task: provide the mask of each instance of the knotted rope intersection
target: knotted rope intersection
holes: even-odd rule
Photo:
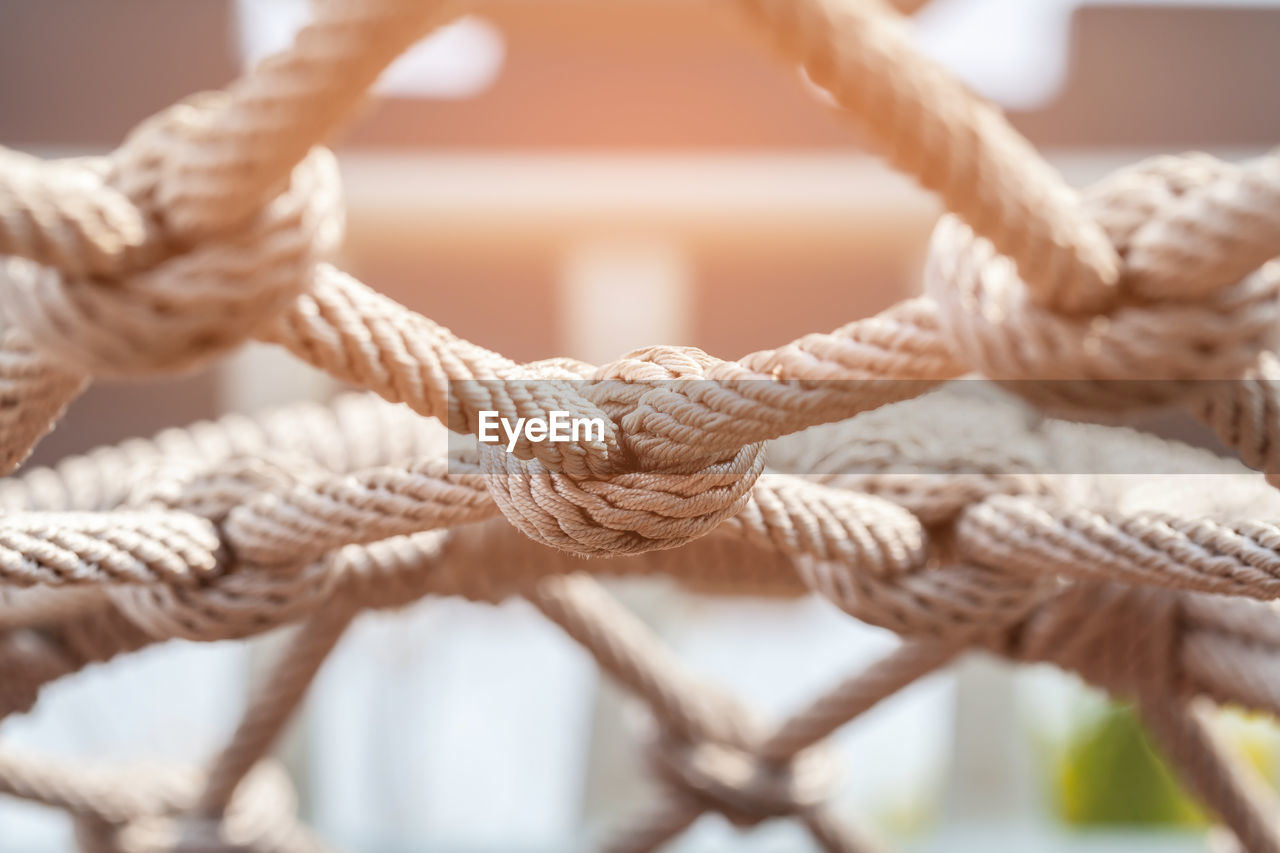
[[[600,367],[559,359],[522,365],[468,342],[333,267],[343,223],[333,157],[318,147],[393,57],[455,10],[434,0],[330,0],[289,47],[220,93],[195,97],[146,122],[108,157],[48,162],[0,151],[0,464],[11,474],[93,375],[128,376],[190,368],[255,337],[370,392],[251,419],[233,417],[103,449],[0,482],[0,715],[30,710],[47,682],[174,636],[211,642],[296,625],[274,673],[253,695],[235,735],[207,769],[75,769],[0,750],[0,791],[66,809],[85,850],[317,850],[322,844],[295,821],[292,792],[264,758],[347,625],[364,609],[401,607],[428,595],[530,600],[653,711],[650,754],[665,799],[618,832],[608,849],[640,852],[660,847],[709,810],[744,826],[790,815],[827,851],[875,850],[877,842],[829,805],[834,771],[822,741],[839,726],[968,649],[1057,665],[1134,702],[1183,779],[1248,851],[1280,851],[1272,807],[1205,729],[1200,702],[1229,702],[1280,713],[1280,623],[1271,604],[1280,589],[1279,497],[1240,466],[1134,434],[1043,418],[1044,412],[1184,404],[1256,469],[1272,475],[1280,446],[1275,347],[1280,292],[1280,158],[1233,165],[1201,155],[1160,158],[1121,171],[1081,194],[1068,187],[1000,115],[911,48],[908,20],[875,0],[737,0],[849,113],[892,163],[938,194],[948,210],[930,245],[924,296],[834,330],[729,362],[690,348],[652,346]],[[903,646],[772,727],[691,674],[591,576],[665,575],[698,590],[821,595],[852,616],[902,634]],[[569,444],[527,442],[446,460],[441,429],[475,435],[482,410],[517,419],[564,411],[604,422],[602,438]],[[975,371],[1020,396],[961,409],[928,389]],[[1143,464],[1223,478],[1212,502],[1130,473]]]

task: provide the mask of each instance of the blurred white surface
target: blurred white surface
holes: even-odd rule
[[[1280,6],[1280,0],[935,0],[915,17],[919,47],[948,67],[976,91],[1008,108],[1029,109],[1048,104],[1066,81],[1069,55],[1069,22],[1076,9],[1086,6]]]
[[[73,677],[45,687],[36,713],[13,717],[0,724],[0,741],[30,752],[107,762],[170,761],[190,764],[203,761],[219,749],[234,727],[245,696],[244,688],[250,650],[248,644],[222,643],[204,645],[176,642],[124,656],[105,665],[93,665]],[[70,828],[62,815],[0,796],[0,853],[64,853],[73,849]]]
[[[378,82],[375,91],[387,95],[461,100],[479,94],[492,84],[502,68],[505,50],[501,34],[482,18],[467,16],[444,26],[409,50],[390,66]],[[236,0],[239,44],[242,60],[247,66],[289,45],[296,31],[311,18],[310,0]]]
[[[435,599],[400,614],[366,616],[357,622],[322,673],[313,691],[307,738],[313,825],[349,849],[436,849],[440,844],[469,850],[554,847],[575,834],[579,825],[591,698],[598,676],[588,657],[524,601],[493,607]]]

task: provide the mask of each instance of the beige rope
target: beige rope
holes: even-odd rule
[[[963,553],[984,564],[1013,571],[1031,571],[1085,578],[1106,579],[1223,594],[1243,595],[1270,600],[1280,597],[1280,528],[1266,522],[1221,523],[1206,519],[1187,519],[1165,514],[1139,514],[1114,518],[1080,507],[1051,506],[1027,499],[996,496],[966,510],[958,525],[958,544]]]
[[[239,230],[208,241],[147,268],[127,272],[114,279],[78,277],[19,258],[8,258],[1,271],[0,310],[44,352],[69,369],[99,375],[133,375],[146,371],[181,371],[241,343],[262,318],[270,317],[287,304],[310,277],[315,264],[334,252],[341,235],[342,222],[336,165],[329,153],[317,149],[295,169],[284,191]],[[146,165],[169,149],[171,135],[208,109],[182,105],[158,117],[129,142]]]
[[[191,853],[321,853],[329,848],[298,823],[296,796],[284,771],[272,765],[261,765],[248,779],[222,821],[204,821],[191,818],[178,809],[162,814],[140,814],[121,824],[104,824],[95,820],[77,820],[77,839],[86,850],[116,853],[165,853],[170,850]],[[195,782],[199,775],[189,774]],[[128,784],[127,776],[120,783]]]
[[[1280,305],[1280,268],[1269,265],[1242,279],[1224,281],[1216,288],[1193,294],[1176,293],[1133,294],[1139,300],[1098,316],[1072,316],[1049,310],[1027,299],[1028,292],[1012,266],[986,241],[957,219],[948,217],[935,229],[925,276],[926,290],[937,302],[945,335],[956,353],[985,376],[1002,381],[1034,402],[1054,408],[1113,411],[1161,404],[1200,392],[1205,380],[1236,380],[1254,365],[1260,353],[1274,345]],[[1089,201],[1116,246],[1126,251],[1139,223],[1156,217],[1185,193],[1219,177],[1198,158],[1158,158],[1110,177],[1089,192]]]
[[[301,30],[290,47],[266,59],[230,87],[227,102],[199,122],[183,145],[167,157],[157,195],[168,225],[183,241],[194,242],[237,224],[263,205],[312,147],[324,141],[348,117],[380,73],[392,60],[434,27],[453,17],[452,4],[435,0],[326,0],[312,5],[316,18]]]
[[[55,467],[34,469],[17,478],[0,481],[0,507],[8,511],[106,510],[119,508],[144,483],[157,493],[156,473],[181,470],[188,465],[188,473],[213,468],[237,458],[288,453],[337,474],[407,462],[439,452],[445,441],[441,429],[400,406],[392,406],[367,393],[341,396],[327,406],[310,403],[293,404],[252,419],[237,414],[164,431],[149,440],[135,439],[62,460]]]
[[[467,465],[439,458],[427,458],[403,467],[374,468],[342,477],[297,485],[282,493],[265,492],[229,511],[223,533],[239,558],[260,565],[293,565],[314,561],[340,546],[373,542],[395,536],[483,520],[498,514],[478,472],[466,473]]]
[[[240,231],[145,268],[124,271],[115,279],[71,273],[16,257],[0,260],[0,313],[21,332],[7,331],[0,340],[0,394],[11,404],[0,407],[0,425],[6,429],[0,461],[6,474],[20,463],[84,386],[86,375],[130,375],[143,372],[184,370],[232,348],[253,332],[255,317],[271,316],[302,287],[315,263],[335,250],[341,231],[336,168],[327,154],[318,150],[298,166],[285,193]],[[185,105],[163,115],[131,141],[144,170],[168,147],[172,129],[192,119]],[[0,157],[0,173],[9,161]]]
[[[251,337],[277,342],[310,363],[462,433],[476,433],[479,411],[538,418],[556,410],[604,420],[603,439],[566,445],[520,442],[512,455],[490,445],[446,462],[436,429],[365,396],[252,421],[237,417],[99,451],[0,485],[0,715],[29,710],[46,682],[163,638],[231,639],[302,621],[290,652],[256,696],[209,777],[169,799],[142,788],[117,797],[109,786],[0,756],[0,789],[68,808],[84,848],[103,853],[318,849],[296,822],[290,789],[255,770],[349,620],[360,608],[399,606],[433,593],[494,601],[522,591],[652,708],[658,727],[649,756],[668,793],[659,810],[619,837],[616,850],[653,850],[711,810],[743,825],[791,815],[829,852],[873,847],[826,806],[834,777],[820,741],[842,723],[971,647],[1059,665],[1138,703],[1175,765],[1248,850],[1280,850],[1265,811],[1183,705],[1199,695],[1276,710],[1280,632],[1268,601],[1277,595],[1279,533],[1266,519],[1278,506],[1240,486],[1237,501],[1190,501],[1181,513],[1149,498],[1150,482],[1104,476],[1137,457],[1192,471],[1204,463],[1166,444],[1069,427],[1012,407],[980,407],[972,425],[953,407],[908,409],[928,428],[904,427],[882,412],[796,441],[780,455],[817,478],[764,474],[764,442],[881,408],[975,369],[1043,407],[1105,409],[1185,401],[1251,466],[1274,474],[1280,267],[1280,172],[1275,155],[1236,168],[1201,155],[1153,160],[1120,172],[1078,197],[997,113],[911,49],[904,21],[877,0],[747,1],[815,81],[858,117],[893,163],[939,194],[949,211],[931,245],[924,297],[871,318],[729,362],[686,347],[647,347],[600,367],[560,359],[522,365],[455,336],[329,266],[342,226],[333,159],[319,148],[390,59],[449,13],[440,2],[326,0],[293,44],[220,94],[190,100],[146,122],[110,157],[48,163],[0,150],[0,313],[0,465],[12,472],[90,377],[189,368]],[[836,686],[772,731],[729,698],[701,685],[581,570],[599,574],[671,576],[699,588],[819,593],[847,612],[910,638],[895,654]],[[1103,476],[1052,478],[1047,466],[1066,462]]]
[[[273,746],[324,662],[343,634],[355,613],[350,608],[341,605],[325,610],[299,628],[280,661],[251,702],[236,732],[212,766],[195,810],[201,817],[218,818],[225,814],[240,784]]]
[[[862,583],[873,583],[867,579],[882,576],[891,581],[902,571],[913,571],[911,560],[904,564],[895,554],[909,554],[920,549],[919,531],[903,516],[894,522],[892,514],[875,523],[877,504],[854,501],[848,504],[848,516],[839,492],[796,488],[796,484],[786,478],[770,478],[762,483],[770,487],[756,490],[755,500],[762,507],[769,507],[768,511],[747,511],[725,528],[726,533],[736,536],[745,536],[747,541],[765,548],[783,547],[783,552],[797,556],[804,555],[820,558],[825,567],[833,557],[844,562],[854,578],[863,578]],[[977,607],[972,618],[954,609],[962,603],[976,600],[969,594],[955,595],[957,583],[965,574],[949,570],[940,574],[930,573],[922,576],[914,583],[926,592],[916,594],[921,597],[904,599],[894,593],[892,584],[880,584],[890,592],[878,591],[889,596],[884,603],[873,597],[870,604],[864,604],[859,614],[874,621],[902,618],[902,606],[913,606],[917,614],[913,618],[922,629],[937,624],[940,614],[952,614],[947,621],[954,619],[962,626],[967,619],[980,619],[985,611]],[[888,530],[903,530],[906,538],[898,541],[907,547],[905,551],[888,550],[879,552],[890,557],[886,562],[883,557],[871,557],[878,552],[858,545],[863,539],[867,532],[876,531],[875,536],[883,536]],[[263,623],[255,621],[264,618],[263,608],[257,605],[258,599],[267,592],[263,589],[258,596],[239,594],[236,600],[241,602],[240,607],[249,606],[245,613],[252,621],[234,631],[274,624],[272,618]],[[796,538],[798,533],[814,530],[828,530],[827,537],[806,541]],[[491,548],[495,540],[491,533],[479,537],[485,548]],[[211,636],[219,636],[226,628],[215,622],[210,625]],[[408,525],[421,525],[424,515],[408,515]],[[223,594],[215,588],[205,593],[220,602]],[[302,602],[290,602],[283,614],[293,613]],[[206,618],[211,612],[206,601],[198,608]],[[315,594],[307,581],[303,601]],[[238,577],[235,583],[249,583],[250,577],[247,573]],[[353,525],[339,522],[334,529],[347,529]],[[1015,578],[1011,589],[1016,590],[1023,583]],[[780,579],[787,577],[787,568],[780,567]],[[278,499],[273,497],[267,506],[278,506]],[[187,625],[183,631],[203,630]],[[477,563],[484,562],[483,553],[478,553]],[[539,572],[554,571],[554,568],[538,568]],[[941,585],[935,589],[931,586],[936,578]],[[232,544],[231,549],[244,550],[243,546]],[[998,593],[992,601],[998,602],[1004,593]],[[780,487],[784,500],[774,494]],[[985,575],[977,572],[974,577],[980,581]],[[743,575],[739,571],[737,583],[742,583]],[[315,590],[325,590],[327,585],[323,584]],[[275,593],[289,587],[276,587]],[[843,523],[832,521],[844,517]],[[695,576],[682,572],[692,580]],[[872,587],[873,595],[877,593],[876,587]],[[872,522],[871,528],[866,527],[867,522]],[[203,596],[190,601],[200,601]]]
[[[644,822],[622,830],[606,850],[641,852],[658,848],[686,828],[705,810],[718,811],[735,823],[750,825],[767,818],[794,815],[802,820],[825,851],[854,853],[875,849],[862,835],[833,817],[823,803],[831,796],[829,758],[811,747],[827,733],[877,701],[910,679],[876,679],[853,690],[848,685],[819,701],[823,716],[832,719],[828,727],[807,725],[809,714],[782,725],[782,739],[763,737],[757,724],[730,699],[700,684],[683,670],[644,625],[619,606],[590,578],[576,576],[544,580],[529,597],[547,616],[592,653],[603,669],[646,701],[661,726],[651,752],[652,762],[674,799],[664,801],[658,812],[645,815]],[[812,739],[795,741],[795,751],[763,753],[760,744],[782,744],[802,724]],[[834,722],[841,712],[833,707],[837,696],[845,700],[843,720]]]
[[[44,628],[40,633],[24,628],[6,631],[0,641],[0,657],[5,675],[0,692],[0,720],[14,713],[25,713],[35,705],[41,688],[48,683],[78,671],[90,664],[104,661],[147,645],[151,639],[132,622],[113,609],[97,607],[73,611],[65,621]]]
[[[890,162],[939,195],[946,206],[1015,262],[1036,303],[1073,312],[1098,311],[1113,302],[1121,271],[1119,257],[1100,228],[1087,217],[1074,193],[1009,125],[995,108],[977,98],[943,69],[921,56],[909,42],[906,22],[886,13],[879,0],[743,0],[742,5],[760,18],[785,53],[800,60],[810,77],[860,120],[860,125]]]
[[[1240,379],[1207,383],[1201,394],[1191,400],[1191,408],[1217,435],[1228,446],[1236,450],[1245,464],[1267,474],[1268,481],[1275,485],[1280,481],[1280,404],[1280,361],[1273,352],[1260,353],[1256,363]]]
[[[0,255],[22,257],[62,270],[71,276],[110,275],[141,267],[153,260],[162,241],[156,224],[125,194],[105,180],[109,171],[101,160],[78,159],[49,162],[0,147]]]
[[[145,369],[178,370],[224,350],[252,331],[254,317],[271,317],[277,304],[309,280],[308,267],[334,249],[339,234],[334,171],[321,157],[307,155],[349,112],[378,74],[403,49],[448,15],[439,4],[383,0],[376,2],[327,2],[290,49],[273,57],[233,87],[228,99],[207,101],[203,109],[182,105],[145,124],[111,160],[80,160],[50,165],[7,151],[0,158],[0,254],[16,256],[6,264],[0,309],[59,362],[57,369],[30,361],[26,341],[5,341],[0,348],[0,392],[7,400],[12,376],[61,370],[69,376],[43,386],[47,401],[23,414],[21,440],[5,429],[4,474],[14,469],[82,387],[81,373],[130,373]],[[238,227],[240,234],[167,260],[175,245],[186,245]],[[289,183],[297,204],[265,201]],[[27,358],[28,364],[10,366],[2,362]],[[102,288],[103,275],[120,284]],[[150,334],[163,324],[164,337]]]
[[[81,584],[162,582],[190,585],[221,570],[220,545],[217,533],[209,523],[184,513],[138,512],[109,513],[34,513],[0,516],[0,582],[19,586]]]
[[[105,824],[118,824],[140,815],[164,811],[177,807],[189,792],[188,780],[171,772],[154,772],[162,768],[150,768],[151,772],[130,774],[127,784],[122,784],[121,773],[66,762],[50,757],[25,754],[7,745],[0,754],[0,791],[6,794],[67,811],[78,816],[94,818]]]
[[[829,736],[850,720],[864,713],[886,698],[951,662],[959,650],[955,647],[922,643],[905,643],[887,657],[838,683],[781,724],[760,746],[760,753],[767,758],[774,759],[793,755]]]
[[[1143,224],[1133,238],[1127,257],[1129,286],[1138,292],[1153,295],[1201,295],[1241,279],[1276,256],[1280,240],[1280,155],[1273,153],[1230,171],[1230,180],[1219,180],[1187,194],[1161,211],[1161,216]]]
[[[1244,762],[1227,760],[1229,747],[1210,731],[1202,711],[1163,701],[1140,703],[1143,721],[1180,774],[1179,779],[1231,829],[1241,850],[1251,853],[1274,853],[1280,849],[1280,828],[1276,824],[1277,802],[1264,781],[1256,777]]]
[[[503,417],[546,417],[555,409],[580,417],[602,417],[612,430],[601,444],[533,444],[508,454],[491,445],[481,445],[481,462],[491,492],[506,517],[535,540],[584,555],[604,555],[678,546],[714,527],[741,507],[763,463],[758,443],[812,424],[835,420],[927,390],[931,381],[955,376],[959,369],[940,346],[927,306],[908,304],[866,322],[852,324],[828,336],[811,336],[779,349],[724,363],[698,351],[666,347],[640,351],[594,372],[594,382],[568,381],[589,371],[568,372],[560,365],[518,365],[467,342],[330,268],[322,267],[318,279],[271,335],[301,358],[343,380],[356,382],[428,415],[447,419],[451,429],[475,432],[480,410],[499,411]],[[801,380],[846,377],[850,383],[807,383]],[[623,450],[617,444],[618,428],[629,438]],[[518,376],[526,383],[482,381]],[[877,369],[897,369],[894,375],[875,378]],[[537,394],[514,396],[516,388],[536,389]]]
[[[0,475],[9,475],[25,460],[38,441],[52,428],[67,406],[85,387],[86,378],[73,370],[69,371],[54,360],[35,349],[22,331],[15,329],[0,329],[0,435],[4,437],[0,449]]]

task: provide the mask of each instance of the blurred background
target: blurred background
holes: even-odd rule
[[[937,203],[867,155],[854,128],[725,0],[489,0],[403,57],[383,78],[376,96],[337,142],[350,214],[343,265],[363,280],[469,338],[520,360],[565,355],[602,363],[645,343],[691,344],[729,358],[868,315],[914,293]],[[330,661],[282,752],[297,780],[311,823],[338,846],[358,851],[570,851],[654,795],[637,750],[640,710],[598,678],[588,658],[526,606],[427,601],[402,613],[363,617]],[[847,769],[841,803],[910,849],[937,851],[1203,850],[1203,821],[1158,764],[1129,713],[1058,673],[973,660],[910,689],[840,733]],[[1280,88],[1274,85],[1274,47],[1280,43],[1280,1],[933,0],[915,18],[919,46],[1008,110],[1014,123],[1078,185],[1149,153],[1202,149],[1231,159],[1257,154],[1280,139]],[[140,119],[197,90],[225,85],[245,65],[283,45],[309,14],[308,0],[0,0],[0,143],[46,156],[104,152]],[[275,637],[247,644],[165,645],[51,686],[33,715],[0,724],[0,737],[49,752],[107,759],[204,759],[232,729],[249,681],[270,658]],[[695,668],[766,713],[780,714],[895,643],[891,635],[853,623],[819,601],[705,598],[649,583],[618,591]],[[96,384],[38,450],[34,464],[199,418],[334,394],[333,384],[270,350],[252,347],[212,370],[175,380]],[[677,844],[679,850],[807,851],[810,841],[784,821],[744,835],[707,817]],[[69,850],[68,827],[38,809],[0,800],[0,853]],[[1279,743],[1271,722],[1225,713],[1221,722],[1273,778]]]

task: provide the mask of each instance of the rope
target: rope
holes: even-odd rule
[[[185,513],[118,513],[113,514],[41,513],[0,516],[0,580],[15,586],[154,582],[193,583],[220,570],[218,538],[211,525]]]
[[[1280,832],[1275,825],[1276,803],[1262,780],[1248,776],[1249,769],[1241,762],[1227,760],[1227,746],[1212,734],[1201,711],[1157,701],[1140,705],[1143,721],[1178,770],[1181,781],[1231,829],[1241,850],[1259,853],[1272,853],[1280,849]]]
[[[0,330],[0,406],[0,434],[6,438],[0,450],[0,474],[6,476],[14,471],[27,457],[40,439],[52,429],[70,401],[76,397],[88,383],[85,377],[61,367],[52,359],[41,354],[19,329]]]
[[[480,411],[497,411],[504,418],[548,418],[553,410],[604,421],[606,432],[602,442],[518,444],[511,455],[492,445],[480,445],[482,465],[490,490],[505,516],[534,540],[588,557],[678,546],[703,534],[740,509],[763,463],[759,442],[922,393],[932,382],[957,375],[961,370],[944,352],[928,309],[912,303],[824,336],[810,336],[779,349],[724,363],[693,349],[650,347],[592,372],[583,365],[575,373],[553,364],[518,365],[463,340],[333,269],[324,266],[311,289],[272,333],[272,337],[313,366],[445,421],[452,430],[477,433]],[[876,372],[880,367],[897,369],[892,376]],[[807,381],[836,378],[851,380],[839,383]],[[634,383],[650,383],[636,393]]]
[[[1027,569],[1069,577],[1119,580],[1124,582],[1272,600],[1280,596],[1280,528],[1267,522],[1243,521],[1227,524],[1207,519],[1188,519],[1166,514],[1141,513],[1113,518],[1081,507],[1050,507],[1040,502],[996,496],[967,510],[959,523],[959,541],[970,559],[1011,571]]]
[[[850,324],[728,362],[689,347],[648,346],[599,367],[563,359],[522,364],[462,339],[333,267],[344,224],[336,168],[323,144],[394,57],[453,13],[448,4],[415,0],[326,0],[292,44],[219,93],[200,95],[145,121],[109,156],[48,162],[0,149],[0,474],[11,474],[93,376],[132,376],[193,368],[252,338],[273,343],[367,393],[251,419],[232,417],[102,449],[0,483],[0,717],[32,709],[44,684],[159,641],[237,639],[298,623],[289,648],[206,773],[84,772],[0,751],[0,790],[68,810],[83,849],[105,853],[321,850],[299,823],[289,784],[262,761],[355,614],[450,594],[488,603],[523,594],[649,707],[655,725],[647,755],[664,793],[654,809],[613,837],[612,851],[653,851],[712,811],[743,827],[782,816],[801,822],[824,851],[876,850],[876,843],[829,807],[836,777],[825,739],[842,725],[970,648],[1058,666],[1135,703],[1174,767],[1246,850],[1280,850],[1269,812],[1191,708],[1203,699],[1280,711],[1280,629],[1271,603],[1280,592],[1280,498],[1241,468],[1155,440],[1048,419],[1042,411],[1117,411],[1176,402],[1198,415],[1250,468],[1277,477],[1276,346],[1280,292],[1280,158],[1231,165],[1203,155],[1157,158],[1120,171],[1082,193],[1069,188],[997,112],[911,48],[907,20],[879,0],[743,0],[786,53],[855,118],[890,162],[939,196],[947,210],[930,243],[923,296]],[[695,677],[589,575],[668,576],[698,590],[822,596],[844,612],[902,635],[897,651],[831,688],[775,726]],[[487,411],[509,420],[565,414],[599,420],[604,434],[581,442],[489,445],[446,457],[444,429],[475,436]],[[996,381],[1027,403],[920,395],[972,371]],[[1138,470],[1229,475],[1223,494],[1182,493]],[[780,472],[765,469],[768,442]]]
[[[994,107],[977,98],[943,69],[921,56],[910,43],[907,22],[886,12],[879,0],[810,0],[801,4],[782,0],[743,0],[742,6],[760,19],[786,55],[799,60],[811,79],[851,113],[892,164],[938,195],[945,205],[1015,262],[1038,304],[1073,312],[1098,311],[1113,301],[1121,273],[1120,257],[1103,232],[1084,212],[1076,195],[1011,127]]]
[[[1100,316],[1069,316],[1027,300],[1026,285],[990,242],[953,217],[945,217],[934,232],[925,277],[926,290],[938,303],[944,332],[953,350],[983,375],[1001,382],[1033,402],[1050,409],[1119,411],[1183,400],[1212,380],[1230,383],[1242,377],[1275,341],[1280,269],[1268,264],[1252,274],[1194,294],[1131,292],[1132,302]],[[1162,210],[1209,181],[1229,181],[1195,157],[1161,158],[1134,166],[1101,182],[1085,196],[1114,243],[1122,251],[1128,250],[1138,222],[1158,221]]]
[[[824,804],[831,794],[832,780],[828,756],[802,747],[791,753],[764,755],[759,748],[763,738],[758,724],[729,697],[712,691],[684,671],[646,627],[618,605],[590,577],[574,576],[544,580],[530,596],[543,613],[591,652],[603,669],[645,701],[658,721],[659,731],[651,749],[651,760],[673,799],[665,802],[657,815],[647,815],[637,829],[623,829],[608,850],[642,851],[655,849],[690,825],[705,810],[716,810],[735,823],[748,826],[770,817],[796,815],[802,818],[824,850],[849,853],[872,850],[858,833],[835,820]],[[843,718],[847,720],[873,701],[850,703]],[[891,683],[880,685],[891,691]]]
[[[329,137],[350,115],[374,81],[390,62],[434,27],[447,22],[454,15],[449,3],[406,0],[325,0],[314,5],[315,18],[298,33],[291,47],[267,58],[228,89],[228,97],[219,109],[201,119],[181,146],[168,155],[156,194],[168,225],[183,242],[193,242],[236,225],[261,207],[312,147]]]
[[[292,639],[289,647],[259,694],[255,696],[228,745],[213,764],[195,810],[198,814],[210,818],[221,818],[230,806],[238,787],[271,748],[324,662],[350,623],[354,612],[346,609],[333,609],[322,613],[302,626]]]
[[[155,225],[130,198],[105,180],[107,172],[104,162],[92,160],[69,160],[48,162],[14,151],[0,148],[0,254],[25,258],[66,271],[70,276],[109,275],[147,264],[161,241]]]

